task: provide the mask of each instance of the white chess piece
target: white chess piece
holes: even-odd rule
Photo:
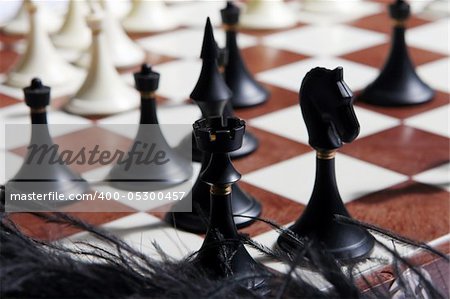
[[[113,114],[133,109],[139,107],[139,96],[138,92],[124,82],[115,68],[111,60],[108,49],[109,45],[106,41],[106,37],[103,31],[107,23],[103,15],[97,12],[88,17],[88,24],[92,31],[92,38],[91,52],[92,62],[89,67],[88,74],[83,84],[73,98],[69,101],[65,107],[66,110],[72,113],[82,115],[106,115]]]
[[[311,12],[320,13],[339,13],[350,14],[355,11],[359,10],[358,3],[362,0],[303,0],[302,10]]]
[[[145,58],[145,54],[144,50],[130,39],[121,25],[119,20],[112,15],[104,1],[101,2],[104,9],[103,32],[108,46],[107,48],[109,52],[113,63],[116,68],[124,68],[138,65],[143,62]],[[76,64],[87,68],[90,64],[90,50],[80,57]]]
[[[22,4],[19,10],[14,18],[7,24],[2,29],[5,33],[13,35],[25,35],[30,32],[30,27],[27,9],[27,1],[25,0]],[[45,5],[36,1],[34,5],[38,6],[38,14],[40,15],[42,22],[45,27],[47,32],[53,33],[57,31],[61,26],[62,21],[60,17],[50,12]]]
[[[283,0],[250,0],[245,10],[240,19],[240,24],[242,27],[254,29],[276,29],[287,28],[295,25],[297,22],[293,11],[285,4]]]
[[[425,8],[423,12],[427,14],[445,17],[446,16],[450,16],[450,1],[448,0],[434,0],[425,6]]]
[[[88,49],[91,42],[91,33],[85,19],[89,11],[88,6],[84,0],[70,0],[69,6],[63,26],[61,28],[52,38],[54,45],[59,48],[81,51]]]
[[[54,47],[48,35],[41,22],[42,15],[38,14],[36,5],[30,1],[27,1],[27,9],[29,13],[30,31],[27,37],[27,46],[25,52],[16,66],[8,75],[5,84],[10,86],[19,87],[26,87],[34,77],[39,77],[45,83],[53,88],[64,86],[73,86],[79,84],[83,80],[84,72],[68,63],[61,57]]]
[[[157,0],[150,1],[146,0],[133,0],[131,11],[122,22],[122,23],[127,32],[158,32],[172,29],[178,27],[174,17],[168,9],[163,1]]]

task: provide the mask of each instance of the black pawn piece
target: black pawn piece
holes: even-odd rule
[[[190,161],[179,154],[170,147],[161,131],[157,117],[155,92],[158,88],[160,75],[152,70],[148,65],[143,64],[140,71],[134,74],[135,85],[141,96],[141,113],[139,129],[132,146],[128,153],[130,159],[134,159],[132,163],[118,163],[111,171],[107,180],[115,187],[126,190],[146,191],[163,189],[178,185],[188,180],[192,174],[192,169]],[[137,161],[142,158],[138,155],[132,153],[143,152],[145,157],[149,157],[148,161]],[[160,162],[156,161],[156,157],[162,157]]]
[[[226,32],[226,47],[228,51],[228,58],[224,70],[225,81],[233,93],[231,100],[232,107],[241,108],[255,106],[266,102],[269,97],[269,92],[255,80],[248,70],[241,56],[237,43],[237,26],[239,19],[240,9],[230,1],[228,1],[226,6],[221,12],[222,21]]]
[[[385,106],[399,106],[421,104],[432,100],[434,96],[434,91],[425,83],[420,79],[416,72],[413,64],[410,58],[405,40],[405,23],[410,15],[410,5],[403,0],[399,0],[389,6],[390,15],[394,22],[394,26],[392,36],[392,43],[390,52],[387,60],[381,72],[374,82],[368,85],[359,96],[360,100],[374,105]]]
[[[290,229],[300,237],[306,237],[324,248],[336,258],[345,261],[356,260],[366,257],[371,251],[374,245],[374,239],[372,235],[362,228],[337,222],[334,215],[350,216],[342,201],[338,189],[335,176],[335,156],[337,149],[341,147],[343,142],[348,143],[353,141],[359,133],[359,124],[352,106],[352,94],[349,88],[343,80],[343,72],[341,67],[334,70],[329,70],[322,68],[315,68],[306,75],[302,83],[300,91],[300,105],[309,135],[309,143],[317,151],[316,166],[316,175],[314,189],[308,204],[302,215]],[[279,246],[286,251],[291,252],[301,246],[283,233],[278,240]]]
[[[67,198],[72,194],[82,194],[88,192],[90,188],[89,184],[77,174],[72,171],[66,164],[59,162],[58,145],[55,145],[50,135],[47,120],[47,115],[46,108],[50,102],[50,87],[43,85],[40,79],[35,78],[31,80],[31,85],[23,89],[25,98],[26,105],[30,107],[30,112],[32,127],[30,145],[26,156],[24,162],[18,172],[6,185],[6,198],[10,198],[9,194],[13,193],[18,194],[49,194],[49,192],[54,192],[54,194],[62,194]],[[72,203],[67,201],[44,201],[39,203],[39,209],[48,210],[53,210],[56,204],[63,203]],[[31,201],[28,207],[33,208],[35,203]],[[48,151],[44,151],[47,147]]]
[[[201,179],[210,186],[210,199],[211,203],[210,224],[203,244],[194,261],[197,265],[201,267],[215,279],[219,279],[233,277],[238,280],[242,280],[243,286],[255,290],[263,290],[264,279],[256,277],[266,271],[264,267],[255,261],[248,253],[240,239],[233,219],[232,204],[233,200],[232,185],[238,181],[242,175],[234,168],[230,159],[229,153],[241,147],[245,129],[245,122],[237,118],[231,118],[213,117],[195,122],[194,129],[196,140],[200,149],[210,155],[210,160],[208,166],[201,174]]]
[[[213,30],[208,17],[206,25],[201,55],[203,62],[202,70],[197,83],[190,97],[197,103],[201,110],[204,118],[219,116],[223,114],[226,105],[231,93],[219,71],[217,63],[219,51],[214,39]],[[208,230],[203,217],[209,215],[210,207],[210,203],[209,186],[198,177],[190,193],[192,200],[192,212],[172,212],[167,214],[166,219],[178,228],[193,232],[204,233]],[[261,207],[260,203],[240,189],[239,185],[235,184],[233,187],[233,214],[256,217],[260,215],[261,211]],[[193,145],[193,158],[195,161],[195,154],[201,163],[201,171],[205,170],[208,164],[210,157],[208,153],[203,153],[197,146],[194,138]],[[247,226],[254,222],[251,218],[235,217],[236,224],[239,228]],[[244,133],[244,141],[249,135]],[[228,115],[233,116],[232,110]],[[240,151],[238,149],[230,154]]]

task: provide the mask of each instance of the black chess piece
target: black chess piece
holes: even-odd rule
[[[25,102],[30,108],[31,124],[31,134],[30,145],[23,164],[15,176],[7,182],[5,187],[7,199],[11,198],[9,194],[49,194],[49,192],[54,192],[54,194],[63,194],[67,200],[71,194],[80,194],[87,193],[90,189],[89,184],[77,174],[72,171],[65,163],[60,163],[61,160],[58,152],[59,145],[55,145],[50,135],[47,120],[47,113],[46,108],[50,102],[50,87],[43,85],[40,79],[33,78],[30,86],[24,88]],[[40,207],[37,209],[52,210],[59,204],[68,203],[72,203],[72,201],[43,201],[36,202],[32,201],[26,206],[32,208],[36,205]]]
[[[209,220],[209,227],[203,244],[193,262],[201,267],[215,279],[228,278],[232,276],[237,279],[242,279],[244,287],[264,291],[264,280],[260,275],[264,273],[268,274],[267,270],[250,256],[239,237],[233,218],[232,206],[233,200],[232,185],[240,179],[241,175],[232,165],[229,154],[241,146],[245,130],[245,122],[237,118],[222,118],[221,116],[195,121],[194,128],[196,140],[200,149],[209,154],[210,158],[208,165],[200,175],[202,180],[210,186],[210,194],[211,208]]]
[[[410,15],[410,8],[409,4],[402,0],[398,0],[389,6],[389,13],[394,22],[394,26],[392,36],[392,42],[390,52],[387,60],[378,77],[362,91],[359,97],[360,100],[374,105],[385,106],[397,106],[412,105],[424,103],[431,101],[435,93],[429,86],[420,79],[416,72],[413,64],[408,53],[408,49],[405,40],[405,24]]]
[[[200,75],[200,79],[190,96],[199,106],[202,112],[202,117],[206,118],[211,116],[222,115],[226,117],[234,117],[234,112],[231,103],[227,103],[213,109],[209,108],[205,109],[203,106],[212,106],[212,96],[201,95],[209,88],[216,88],[215,85],[207,88],[205,85],[209,84],[219,84],[222,80],[218,77],[223,75],[220,73],[218,63],[226,63],[229,59],[229,53],[228,49],[220,49],[217,45],[214,38],[212,27],[208,18],[207,24],[206,24],[201,56],[203,63],[202,71]],[[240,158],[248,155],[256,151],[259,145],[258,139],[250,132],[246,131],[244,138],[242,147],[230,154],[232,159]],[[198,148],[194,140],[192,135],[185,138],[192,138],[192,159],[201,163],[203,154]],[[227,101],[232,97],[232,92],[227,88],[223,88],[220,95]],[[187,141],[184,139],[183,144]]]
[[[237,25],[239,21],[240,9],[230,1],[228,1],[226,7],[221,10],[221,14],[222,20],[226,34],[226,48],[228,52],[228,58],[224,67],[224,75],[226,83],[232,91],[231,103],[234,108],[241,108],[259,105],[267,101],[270,95],[268,91],[254,79],[252,75],[248,70],[241,56],[237,43],[237,33],[238,35]]]
[[[316,166],[316,175],[314,189],[306,209],[301,216],[290,229],[298,236],[309,238],[322,246],[337,259],[350,261],[365,257],[370,253],[374,245],[374,239],[371,234],[362,228],[340,223],[335,220],[334,215],[350,216],[342,201],[338,189],[335,176],[335,153],[345,143],[352,142],[359,133],[359,124],[352,106],[352,92],[343,80],[343,68],[332,70],[321,68],[315,68],[306,74],[300,89],[300,105],[309,135],[309,143],[317,151]],[[296,249],[301,246],[284,233],[278,239],[278,243],[281,248],[289,252],[293,249]]]
[[[197,103],[205,117],[221,116],[230,97],[231,93],[217,67],[218,49],[214,39],[211,23],[208,18],[205,29],[205,33],[201,55],[203,62],[202,70],[197,83],[191,94],[191,98]],[[204,233],[208,229],[202,216],[208,216],[210,209],[210,205],[209,186],[198,177],[189,195],[192,199],[192,212],[171,212],[166,215],[166,220],[177,227],[188,231]],[[235,184],[233,187],[233,214],[238,215],[251,216],[255,217],[260,215],[261,211],[261,206],[258,201],[240,189],[239,185]],[[236,224],[239,228],[247,226],[254,222],[251,218],[235,217]],[[210,158],[208,153],[202,153],[201,157],[202,165],[201,171],[205,170],[208,164]],[[200,152],[199,147],[194,147]],[[244,140],[248,135],[244,134]]]
[[[107,180],[115,187],[120,189],[141,191],[158,190],[167,188],[178,185],[188,180],[192,175],[192,166],[190,161],[172,149],[167,142],[161,130],[157,117],[155,91],[158,89],[160,74],[153,71],[147,64],[143,64],[140,71],[134,74],[136,89],[140,92],[141,98],[141,110],[140,123],[138,131],[132,146],[128,153],[127,159],[133,159],[132,164],[120,163],[116,164],[109,174]],[[137,162],[142,158],[132,153],[137,151],[145,152],[144,156],[151,152],[156,153],[163,153],[165,163],[159,163],[148,161]]]

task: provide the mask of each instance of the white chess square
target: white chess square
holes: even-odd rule
[[[406,34],[406,38],[408,45],[432,51],[446,55],[449,55],[449,38],[450,18],[443,18],[443,19],[420,26],[415,27],[408,30]]]
[[[263,42],[266,46],[290,51],[311,56],[337,56],[352,52],[380,44],[385,42],[387,38],[385,34],[380,33],[340,24],[331,25],[327,24],[319,24],[317,25],[311,25],[284,32],[272,34],[263,38]]]
[[[165,33],[154,36],[141,39],[137,41],[141,46],[149,52],[179,58],[196,58],[200,57],[204,31],[202,28],[190,28],[186,29],[182,29],[174,32]],[[257,43],[257,38],[244,34],[239,34],[237,41],[240,49],[256,45]],[[225,32],[221,29],[214,29],[214,38],[221,47],[225,47]]]
[[[252,126],[305,144],[308,144],[308,134],[299,105],[295,105],[287,108],[252,119],[249,122]],[[356,106],[354,108],[361,127],[358,138],[362,138],[396,126],[400,124],[400,120]]]
[[[379,72],[377,69],[361,64],[339,58],[331,58],[314,58],[302,60],[301,61],[286,65],[266,71],[257,74],[257,79],[266,83],[290,90],[294,92],[298,92],[302,81],[307,72],[316,67],[325,67],[331,69],[342,66],[344,70],[344,80],[354,92],[364,88],[375,79]]]
[[[419,129],[450,138],[449,117],[450,119],[450,105],[446,105],[441,107],[416,115],[405,120],[405,124]]]
[[[413,177],[414,180],[420,182],[431,185],[441,188],[450,192],[450,162],[442,165],[428,170],[418,174]]]
[[[198,1],[170,0],[175,4],[169,7],[174,16],[178,20],[180,25],[184,26],[193,27],[204,27],[207,17],[210,17],[211,23],[215,26],[220,26],[222,22],[220,14],[220,10],[225,7],[225,2],[219,1],[212,1],[208,0]]]
[[[163,251],[170,257],[177,259],[185,258],[189,254],[200,249],[204,239],[197,235],[174,229],[157,218],[146,213],[136,213],[108,223],[102,226],[114,235],[122,239],[135,249],[150,257],[157,259],[161,258],[152,243],[156,241]],[[87,233],[79,233],[61,241],[66,246],[70,248],[85,248],[82,245],[75,242],[87,242],[91,244],[98,245],[111,251],[116,253],[116,248],[105,242],[99,240],[93,236]]]
[[[312,193],[315,177],[315,152],[310,152],[306,154],[298,156],[244,175],[243,180],[244,181],[269,191],[280,195],[305,205],[307,204]],[[338,185],[342,199],[346,203],[371,193],[394,185],[407,180],[407,176],[380,167],[351,157],[340,153],[336,157],[336,176]]]
[[[442,59],[425,64],[417,67],[417,72],[420,77],[433,88],[438,89],[446,93],[450,93],[450,58],[446,58]]]

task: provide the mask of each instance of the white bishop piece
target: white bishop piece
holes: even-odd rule
[[[324,13],[333,13],[331,14],[340,13],[351,14],[351,13],[359,10],[360,9],[359,5],[361,0],[350,0],[352,1],[346,0],[304,0],[303,3],[302,10],[311,12]]]
[[[89,48],[91,41],[91,33],[89,28],[86,23],[86,17],[89,11],[89,7],[84,0],[70,0],[69,6],[63,26],[51,39],[56,47],[78,51],[82,51]]]
[[[30,30],[30,25],[28,15],[27,7],[27,3],[32,1],[24,0],[17,14],[3,29],[5,33],[13,35],[26,35]],[[45,5],[37,1],[33,4],[38,7],[38,13],[41,17],[43,26],[44,26],[46,31],[52,33],[56,32],[61,26],[61,18],[58,16],[56,16],[50,12]]]
[[[124,82],[115,68],[111,60],[108,50],[109,46],[105,39],[105,35],[102,31],[106,24],[104,17],[98,11],[88,17],[88,24],[92,32],[92,44],[90,50],[91,52],[92,62],[89,67],[88,74],[83,84],[77,93],[68,103],[64,108],[71,113],[82,115],[106,115],[113,114],[133,109],[139,107],[139,96],[138,92]]]
[[[246,28],[266,30],[267,29],[278,29],[290,27],[296,25],[296,20],[295,15],[291,9],[285,4],[283,0],[273,0],[269,1],[265,0],[250,0],[248,3],[246,8],[240,19],[240,25]]]
[[[168,9],[163,1],[157,0],[150,1],[146,0],[132,0],[132,7],[130,12],[122,22],[123,25],[126,31],[139,33],[144,32],[158,32],[172,29],[178,27],[174,17]]]
[[[104,1],[101,1],[104,12],[102,31],[103,31],[107,45],[107,50],[109,51],[113,64],[117,68],[122,68],[135,66],[141,64],[145,59],[145,54],[144,50],[131,40],[126,33],[118,19],[112,15]],[[87,67],[91,64],[90,60],[90,52],[86,52],[76,63],[81,66]]]
[[[55,49],[46,31],[43,27],[41,19],[42,15],[37,12],[38,7],[30,1],[26,1],[28,13],[29,13],[30,31],[27,37],[27,46],[25,52],[16,66],[7,76],[6,85],[17,87],[21,88],[27,86],[34,77],[38,77],[45,83],[53,88],[72,86],[78,87],[84,78],[85,72],[73,66],[64,60]]]

